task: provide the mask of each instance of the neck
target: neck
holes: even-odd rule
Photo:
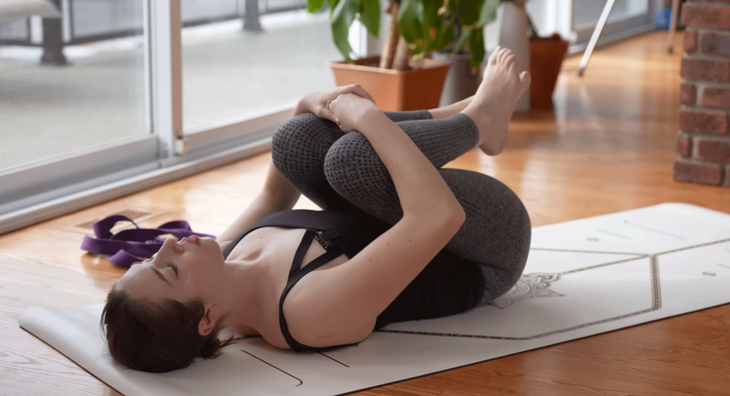
[[[246,333],[246,329],[254,329],[258,327],[258,321],[261,316],[259,311],[260,287],[259,274],[260,270],[255,263],[248,262],[244,263],[232,260],[225,262],[225,276],[221,286],[220,307],[222,319],[219,329],[229,328]]]

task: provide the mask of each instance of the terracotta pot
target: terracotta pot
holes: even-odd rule
[[[532,79],[530,90],[530,99],[531,108],[536,109],[551,109],[553,105],[552,96],[560,70],[568,48],[568,42],[558,38],[539,38],[530,42],[530,59]]]
[[[430,109],[438,107],[444,81],[449,68],[449,63],[436,61],[431,59],[424,59],[422,68],[403,71],[384,69],[378,67],[380,56],[356,60],[354,65],[341,62],[330,63],[337,86],[353,84],[359,84],[374,97],[377,106],[386,111],[400,111]]]

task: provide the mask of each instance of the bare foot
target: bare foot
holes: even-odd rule
[[[498,47],[489,58],[483,80],[470,104],[462,112],[474,121],[479,131],[479,139],[478,146],[485,153],[493,156],[502,152],[506,143],[510,120],[515,106],[520,97],[529,87],[531,79],[529,72],[519,72],[517,59],[510,49]]]

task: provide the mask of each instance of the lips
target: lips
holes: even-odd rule
[[[200,239],[198,236],[192,235],[188,237],[187,236],[187,241],[189,241],[193,243],[198,246],[200,246]]]

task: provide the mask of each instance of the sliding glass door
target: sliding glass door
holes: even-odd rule
[[[152,163],[158,157],[151,126],[148,62],[148,42],[145,30],[146,2],[142,0],[111,1],[69,0],[46,3],[46,9],[39,9],[30,1],[23,14],[23,3],[17,3],[13,18],[0,18],[0,153],[0,216],[48,201],[78,189],[86,188],[114,174],[121,177],[141,170],[140,165]],[[123,40],[108,41],[94,40],[122,31],[126,33]],[[0,17],[4,7],[0,3]]]
[[[616,0],[601,36],[604,43],[632,36],[653,29],[653,15],[656,10],[657,1],[641,0]],[[573,30],[575,34],[575,40],[573,44],[581,46],[587,44],[595,28],[599,18],[607,3],[607,0],[573,0]]]
[[[258,116],[292,104],[305,92],[334,87],[334,81],[326,62],[337,60],[341,57],[331,42],[328,12],[311,14],[306,11],[307,0],[185,0],[181,2],[183,24],[182,41],[183,83],[183,129],[187,135],[204,131],[212,126],[230,123]],[[185,25],[205,18],[222,20],[237,17],[221,23],[190,26]],[[246,4],[253,2],[257,8],[253,10],[246,11]],[[242,16],[238,17],[237,10],[241,10]]]
[[[266,150],[273,132],[289,117],[296,100],[306,92],[335,86],[326,62],[340,60],[331,39],[327,10],[313,15],[306,12],[306,0],[43,0],[14,4],[13,19],[0,1],[0,138],[0,233]]]
[[[608,0],[528,0],[527,5],[527,10],[540,35],[547,36],[557,32],[570,41],[571,45],[570,52],[578,52],[583,50],[589,41],[601,14],[608,3]],[[661,7],[660,2],[645,0],[616,0],[614,4],[598,44],[602,44],[645,32],[654,28],[652,15]]]

